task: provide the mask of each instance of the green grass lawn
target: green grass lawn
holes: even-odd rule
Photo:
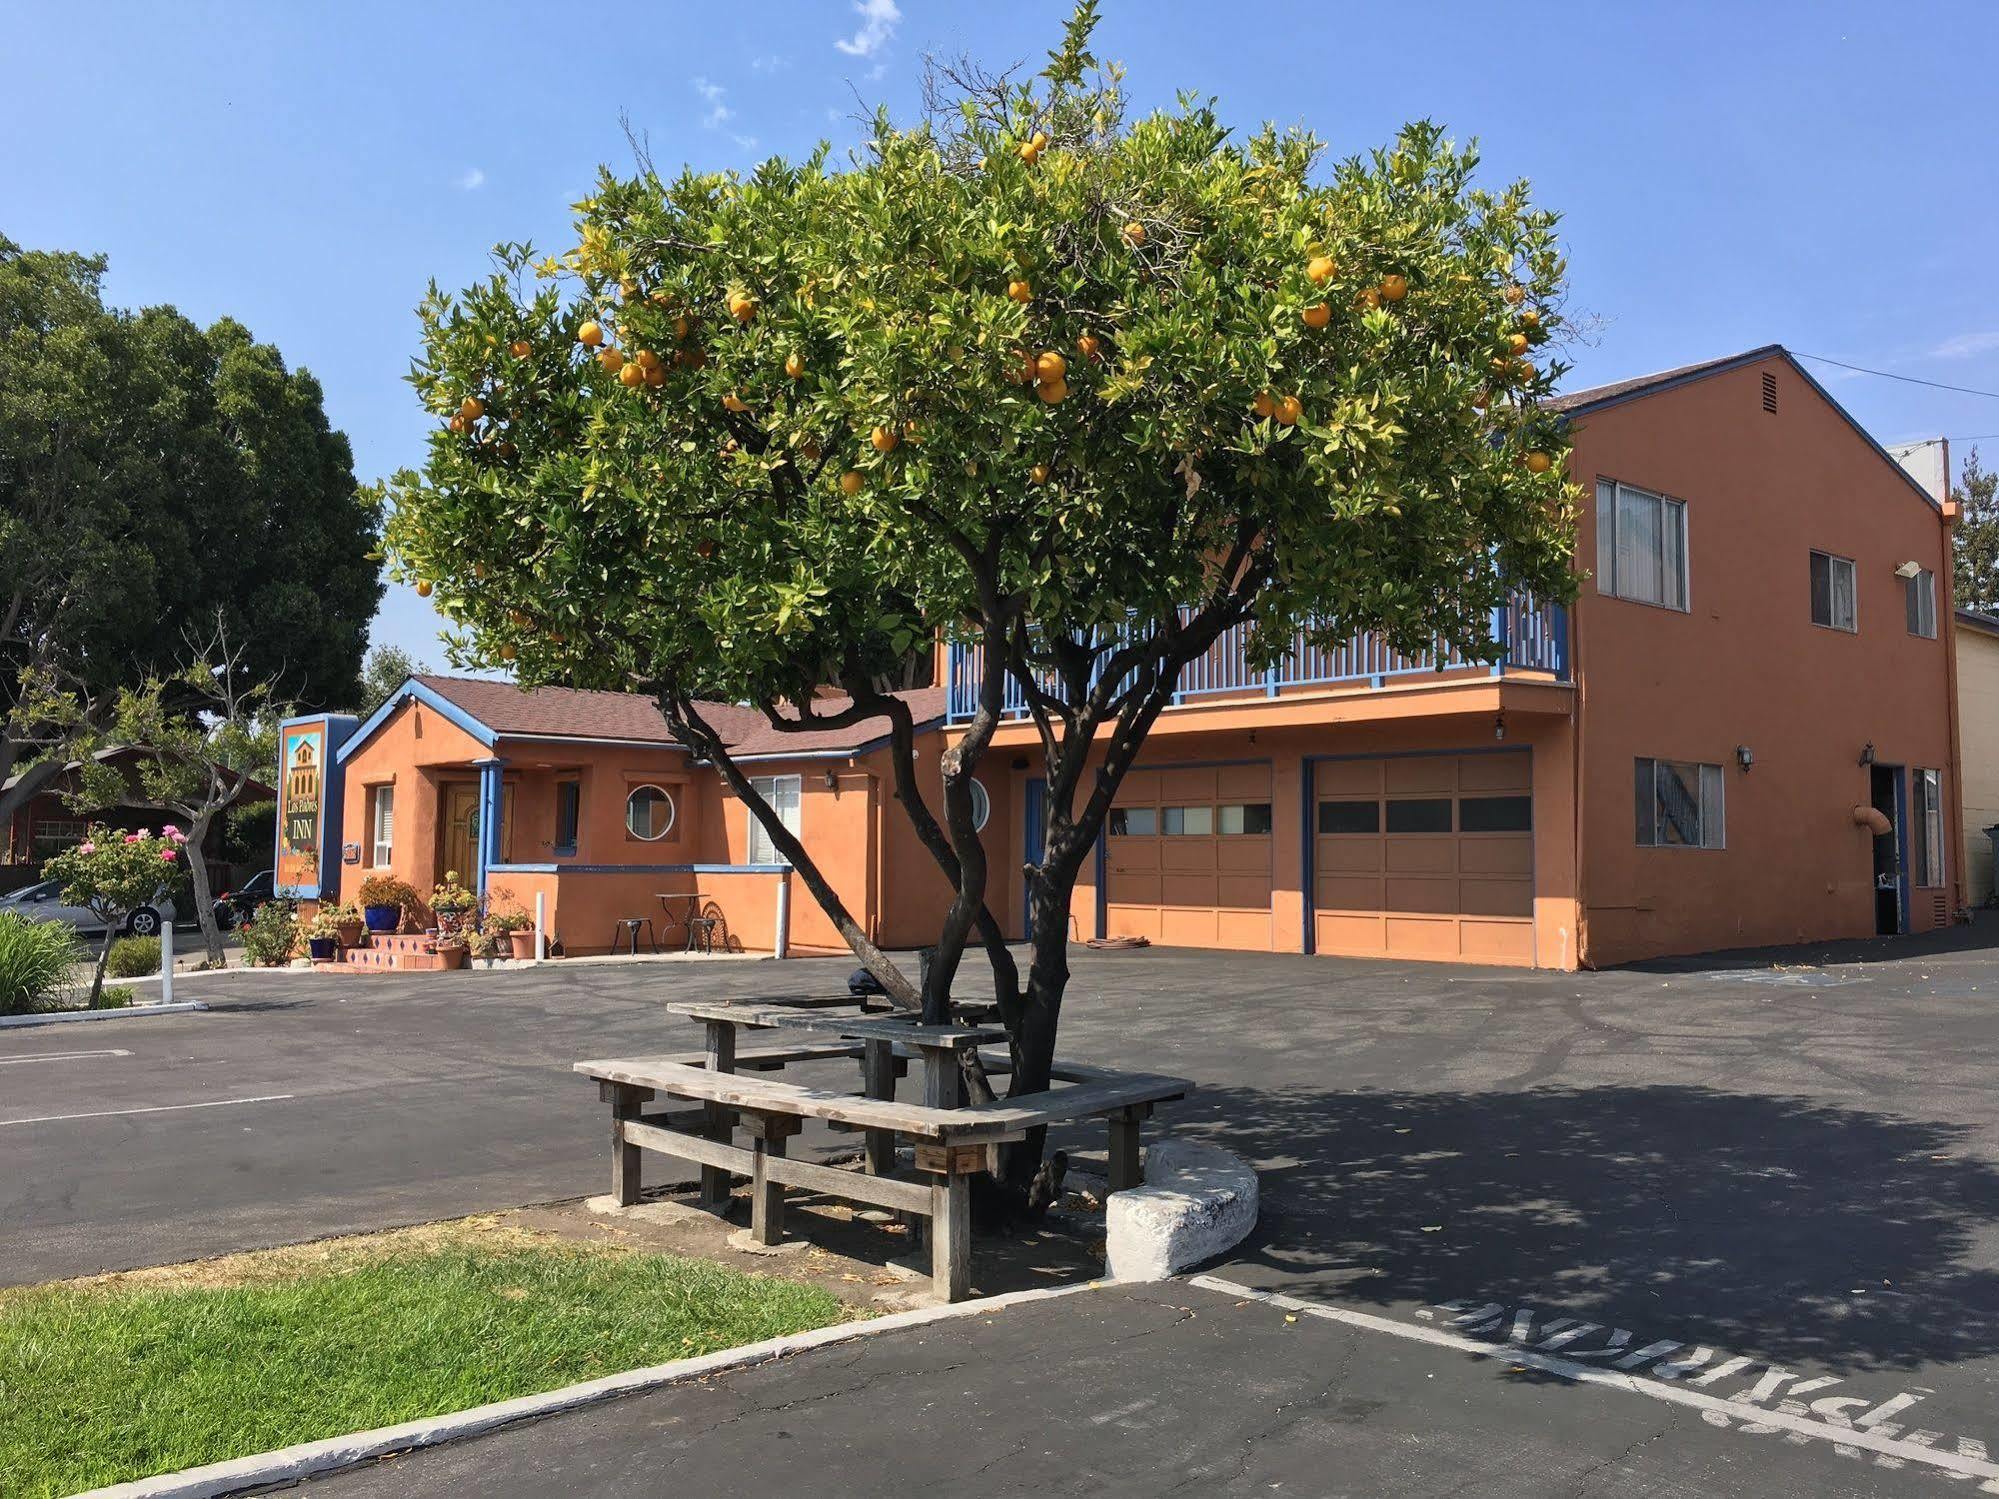
[[[478,1231],[476,1226],[446,1226],[105,1279],[0,1292],[0,1487],[8,1496],[55,1495],[467,1407],[836,1322],[849,1313],[828,1291],[672,1256],[566,1243],[514,1230]]]

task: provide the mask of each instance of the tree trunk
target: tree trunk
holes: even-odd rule
[[[205,946],[207,965],[216,970],[226,965],[222,935],[215,916],[213,895],[204,850],[205,839],[215,812],[210,808],[193,817],[184,849],[194,897],[196,915]],[[172,961],[172,929],[170,923],[165,923],[161,935],[163,965]]]
[[[119,935],[116,917],[107,917],[103,939],[94,969],[88,1008],[94,1010],[100,1008],[109,951]]]
[[[1044,1091],[1050,1086],[1062,1003],[1070,973],[1067,957],[1069,921],[1075,882],[1081,865],[1051,873],[1046,864],[1032,878],[1033,939],[1026,986],[1018,1025],[1009,1029],[1009,1048],[1012,1068],[1007,1095],[1012,1098]],[[1046,1129],[1036,1128],[1020,1141],[1010,1143],[1003,1149],[1001,1181],[1008,1188],[1025,1193],[1039,1170],[1045,1149]]]

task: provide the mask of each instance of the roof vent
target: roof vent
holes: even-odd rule
[[[1766,371],[1762,375],[1762,407],[1768,413],[1775,413],[1777,409],[1777,380],[1774,373]]]

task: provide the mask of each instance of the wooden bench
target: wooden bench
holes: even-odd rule
[[[814,1014],[764,1023],[844,1033],[840,1042],[734,1050],[734,1023],[759,1024],[734,1014],[716,1018],[708,1049],[578,1062],[573,1069],[596,1080],[612,1111],[612,1198],[623,1206],[640,1200],[640,1150],[654,1150],[701,1166],[703,1200],[719,1205],[733,1176],[751,1180],[751,1238],[767,1245],[782,1239],[783,1188],[794,1187],[889,1209],[928,1222],[933,1287],[944,1300],[962,1300],[969,1292],[969,1177],[987,1168],[990,1146],[1024,1138],[1031,1129],[1098,1116],[1109,1118],[1113,1190],[1138,1184],[1140,1128],[1157,1103],[1185,1096],[1192,1086],[1183,1079],[1068,1065],[1056,1068],[1057,1087],[1043,1093],[967,1107],[958,1104],[956,1055],[990,1034],[973,1030]],[[809,1118],[864,1131],[870,1143],[861,1173],[789,1157],[786,1144]],[[836,1092],[734,1070],[755,1055],[772,1065],[856,1055],[864,1065],[862,1094]],[[923,1058],[926,1100],[919,1105],[893,1099],[893,1068],[900,1050]],[[642,1104],[661,1096],[697,1102],[700,1115],[641,1117]],[[893,1147],[899,1135],[915,1145],[915,1174],[897,1171]],[[747,1147],[733,1144],[730,1133],[739,1124],[751,1139]],[[729,1007],[672,1006],[683,1013]]]

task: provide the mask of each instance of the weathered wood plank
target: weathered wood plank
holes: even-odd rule
[[[734,1027],[718,1022],[710,1022],[705,1025],[704,1067],[710,1073],[719,1075],[733,1073],[736,1058],[737,1036]],[[701,1180],[701,1202],[712,1208],[719,1208],[727,1203],[731,1188],[730,1174],[712,1167],[703,1168]],[[733,1114],[718,1101],[709,1101],[706,1107],[709,1137],[724,1143],[728,1142],[733,1124]]]
[[[951,1111],[947,1136],[952,1139],[988,1139],[990,1131],[1016,1132],[1032,1127],[1091,1117],[1132,1105],[1161,1102],[1185,1097],[1195,1086],[1186,1080],[1159,1075],[1127,1075]]]
[[[865,1099],[851,1094],[831,1093],[764,1077],[713,1073],[701,1068],[661,1065],[648,1066],[636,1074],[615,1059],[588,1064],[594,1073],[619,1082],[628,1082],[673,1096],[705,1100],[729,1106],[784,1112],[932,1138],[943,1138],[951,1121],[951,1113],[893,1101]]]
[[[880,1040],[868,1040],[863,1043],[862,1070],[863,1094],[869,1099],[877,1101],[893,1101],[895,1092],[894,1056],[892,1043]],[[865,1168],[870,1174],[881,1176],[890,1174],[894,1168],[895,1140],[893,1130],[871,1129],[865,1132],[863,1145]]]
[[[970,1287],[970,1186],[968,1176],[952,1175],[935,1179],[930,1189],[930,1235],[933,1291],[946,1302],[966,1300]]]
[[[1109,1155],[1108,1166],[1109,1190],[1115,1192],[1139,1186],[1142,1181],[1140,1165],[1141,1109],[1127,1108],[1109,1115]]]
[[[792,1187],[927,1217],[930,1205],[929,1183],[900,1176],[872,1176],[786,1156],[766,1163],[771,1179]],[[754,1154],[750,1149],[634,1122],[626,1125],[624,1138],[635,1146],[698,1164],[714,1166],[732,1174],[748,1176],[753,1170]]]
[[[784,1188],[781,1182],[772,1176],[771,1166],[785,1156],[786,1138],[782,1133],[769,1136],[757,1135],[753,1149],[751,1238],[755,1243],[769,1246],[781,1242],[783,1235]]]
[[[626,1140],[623,1127],[626,1122],[636,1118],[642,1106],[640,1094],[646,1090],[624,1085],[614,1085],[611,1099],[613,1152],[611,1194],[614,1202],[622,1206],[634,1206],[640,1199],[642,1170],[639,1148]]]
[[[827,1031],[850,1037],[897,1041],[927,1049],[959,1050],[1006,1041],[1006,1032],[988,1027],[936,1026],[881,1016],[867,1017],[841,1016],[776,1007],[719,1002],[686,1002],[667,1005],[669,1012],[715,1024],[722,1023],[748,1027]]]

